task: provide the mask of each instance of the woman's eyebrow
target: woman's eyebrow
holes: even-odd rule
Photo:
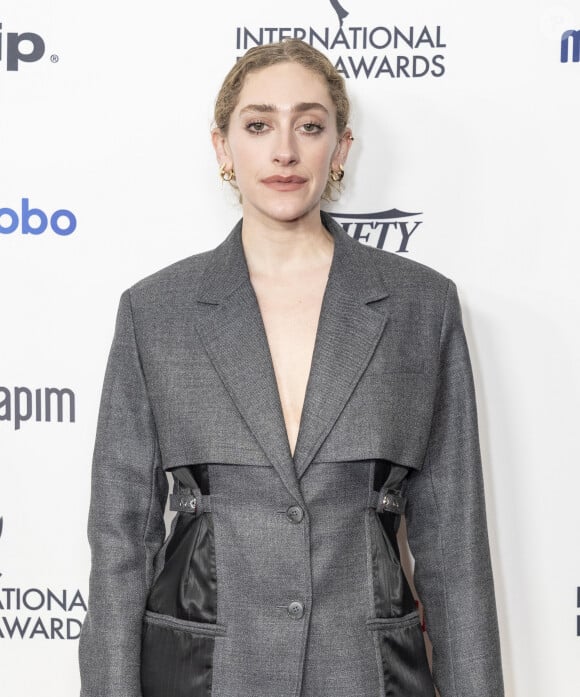
[[[315,102],[301,102],[290,107],[290,112],[298,113],[318,109],[323,111],[328,115],[328,109],[322,104]],[[275,105],[269,104],[249,104],[240,110],[240,115],[249,112],[272,113],[280,111]]]

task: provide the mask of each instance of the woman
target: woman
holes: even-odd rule
[[[187,258],[135,284],[122,295],[104,386],[94,455],[89,535],[93,555],[88,612],[79,644],[83,697],[433,697],[435,683],[442,697],[500,697],[504,693],[471,370],[455,284],[426,266],[355,242],[319,205],[342,178],[352,138],[343,79],[324,56],[297,39],[251,49],[230,71],[218,96],[212,137],[222,178],[238,187],[244,216],[218,248]],[[427,663],[419,615],[399,562],[396,534],[403,511],[416,564],[414,579],[434,647],[432,676]],[[165,545],[163,515],[168,491],[166,472],[172,472],[176,486],[170,504],[177,513]]]

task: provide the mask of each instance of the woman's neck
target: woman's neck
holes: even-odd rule
[[[295,221],[276,221],[260,216],[244,214],[242,229],[242,242],[250,277],[274,278],[278,276],[291,276],[322,266],[329,265],[333,256],[334,242],[333,237],[322,224],[318,207],[305,216]]]

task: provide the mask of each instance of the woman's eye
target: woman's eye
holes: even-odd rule
[[[308,122],[308,123],[303,124],[301,128],[307,133],[310,134],[321,132],[324,128],[320,125],[312,122]]]
[[[252,122],[247,125],[247,130],[254,133],[259,133],[263,132],[266,128],[266,124],[264,122],[258,121],[254,121],[256,122]]]

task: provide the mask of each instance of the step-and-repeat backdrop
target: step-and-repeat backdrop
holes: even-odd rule
[[[297,35],[325,51],[346,78],[353,103],[354,142],[341,199],[330,207],[349,233],[364,243],[426,263],[454,279],[459,289],[476,378],[491,540],[508,697],[572,697],[580,693],[580,473],[577,450],[580,417],[579,232],[577,217],[580,183],[580,3],[539,0],[490,1],[478,4],[423,0],[295,0],[291,3],[169,3],[103,0],[91,3],[6,0],[0,10],[0,662],[2,695],[56,697],[78,694],[77,640],[87,601],[89,554],[86,533],[91,459],[100,391],[120,293],[140,278],[182,257],[217,246],[241,214],[235,196],[220,182],[209,136],[214,98],[227,69],[248,47]]]

